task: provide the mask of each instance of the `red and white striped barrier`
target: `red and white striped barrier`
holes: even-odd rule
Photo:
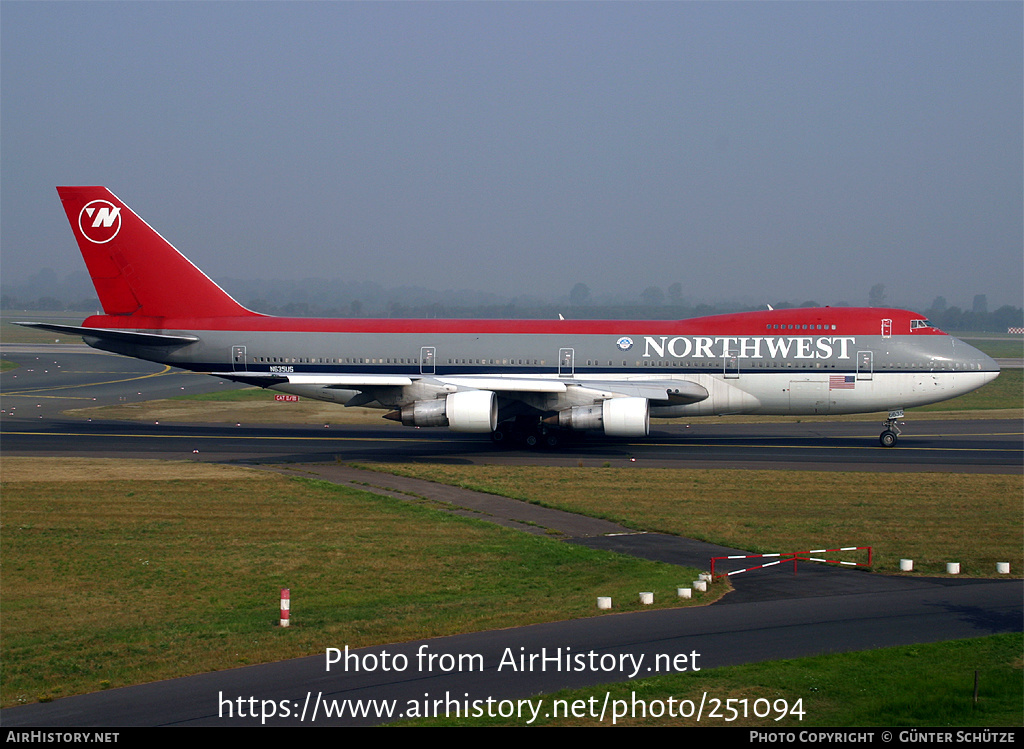
[[[290,589],[281,589],[280,627],[285,628],[289,626],[290,610]]]
[[[1008,334],[1024,334],[1024,327],[1009,327],[1007,331]]]
[[[718,575],[726,577],[773,566],[792,561],[795,574],[798,561],[810,561],[841,565],[870,567],[872,558],[872,547],[843,547],[828,549],[819,549],[795,552],[724,556],[710,558],[710,569],[712,577],[716,576],[715,569],[716,560],[757,559],[774,558],[774,561],[767,562],[744,568],[735,570]],[[825,554],[834,552],[857,551],[867,550],[867,561],[863,563],[809,556],[815,554]]]

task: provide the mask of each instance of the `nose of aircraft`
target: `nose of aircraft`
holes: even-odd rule
[[[995,379],[1000,374],[1000,365],[993,358],[971,345],[957,339],[955,347],[957,363],[969,373],[976,373],[975,383],[970,389],[974,389]]]

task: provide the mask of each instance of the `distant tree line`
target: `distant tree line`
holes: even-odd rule
[[[633,299],[594,294],[585,283],[576,283],[565,297],[554,301],[527,295],[508,299],[491,293],[468,290],[437,291],[415,287],[385,288],[372,283],[319,278],[299,280],[219,280],[220,285],[249,308],[267,314],[294,317],[323,317],[356,318],[366,317],[409,318],[557,319],[561,315],[568,319],[685,319],[702,316],[765,309],[763,304],[753,305],[736,302],[694,303],[684,297],[679,281],[665,287],[649,286]],[[80,314],[101,310],[87,273],[77,272],[60,279],[48,268],[19,286],[4,284],[0,298],[0,307],[5,310],[52,310]],[[989,312],[986,294],[977,294],[969,310],[949,305],[943,296],[936,297],[928,309],[920,311],[942,330],[1005,332],[1008,327],[1024,327],[1024,309],[1007,305]],[[868,295],[870,306],[887,307],[886,287],[880,283],[872,286]],[[817,300],[771,302],[775,309],[821,306]],[[852,306],[842,301],[831,306]]]
[[[323,317],[354,318],[363,317],[469,319],[556,319],[561,315],[568,319],[627,319],[650,320],[685,319],[703,316],[765,309],[764,305],[752,306],[725,302],[714,304],[592,304],[585,306],[541,302],[469,305],[449,305],[441,303],[409,304],[390,302],[382,309],[365,310],[362,302],[356,300],[346,305],[324,305],[311,302],[293,302],[277,305],[257,299],[246,302],[248,308],[267,314],[292,317]],[[1024,312],[1022,308],[1005,305],[993,311],[934,305],[930,309],[921,311],[935,326],[948,331],[975,331],[1004,332],[1010,327],[1024,327]],[[53,297],[41,297],[29,300],[5,294],[0,299],[1,309],[26,311],[39,310],[91,314],[101,310],[98,298],[84,299],[68,303]],[[821,306],[812,300],[799,303],[780,302],[772,305],[775,309]]]
[[[976,295],[971,310],[965,310],[955,306],[948,306],[944,297],[936,297],[931,306],[925,313],[932,324],[944,330],[958,330],[1004,332],[1011,327],[1024,327],[1024,315],[1021,308],[1004,305],[991,312],[988,311],[986,295]]]

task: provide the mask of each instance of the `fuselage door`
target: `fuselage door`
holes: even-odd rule
[[[246,346],[242,345],[237,345],[232,347],[232,371],[241,372],[247,371],[246,350]]]
[[[891,338],[892,321],[891,319],[881,319],[881,334],[883,338]]]
[[[857,380],[872,380],[873,366],[873,351],[857,351]]]
[[[734,355],[728,355],[723,358],[723,365],[724,377],[727,379],[735,379],[739,378],[739,358]]]
[[[559,360],[558,373],[559,377],[572,377],[574,374],[574,348],[559,348]]]
[[[435,374],[435,365],[436,351],[435,347],[421,347],[420,356],[420,373],[426,375],[431,375]]]

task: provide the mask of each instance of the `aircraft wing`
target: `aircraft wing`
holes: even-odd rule
[[[707,398],[709,394],[705,388],[694,382],[679,380],[597,380],[500,377],[453,376],[435,378],[441,382],[464,388],[491,390],[514,398],[515,393],[566,393],[571,387],[593,392],[595,399],[605,399],[619,396],[640,397],[657,402],[669,402],[675,404],[695,403]]]
[[[698,383],[682,380],[595,380],[463,375],[449,376],[421,375],[417,376],[349,374],[317,374],[219,372],[211,374],[231,380],[264,387],[284,384],[310,386],[334,389],[362,390],[384,387],[403,387],[411,385],[415,381],[436,383],[448,390],[483,390],[492,391],[512,400],[519,394],[534,393],[567,393],[571,388],[586,392],[596,400],[625,396],[645,398],[656,403],[684,404],[698,402],[708,397],[708,391]]]
[[[406,376],[379,375],[329,374],[314,374],[226,372],[213,372],[212,375],[230,380],[263,387],[286,383],[296,385],[318,386],[323,388],[357,390],[374,387],[399,387],[411,385],[414,379]]]
[[[602,388],[621,395],[645,398],[655,403],[666,402],[676,405],[694,403],[704,400],[709,397],[708,391],[702,386],[694,382],[682,380],[636,380],[634,381],[614,381],[598,383],[584,382],[579,384],[584,387],[593,388],[598,385]]]

